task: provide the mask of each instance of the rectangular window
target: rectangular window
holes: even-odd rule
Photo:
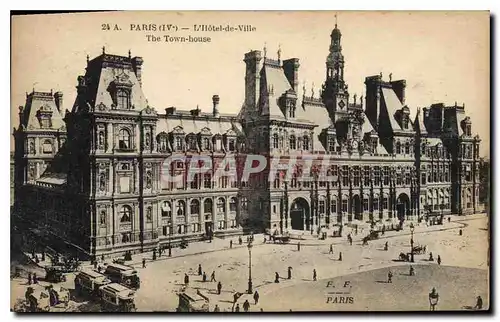
[[[388,166],[384,166],[383,171],[383,182],[384,186],[388,186],[390,183],[390,178],[389,174],[390,170]]]
[[[328,140],[328,151],[333,152],[335,151],[335,141],[333,137],[329,137]]]
[[[370,184],[370,168],[367,166],[365,166],[364,169],[364,186],[369,186]]]
[[[426,175],[423,171],[421,174],[421,182],[422,184],[426,184]]]
[[[319,212],[320,214],[324,214],[325,212],[325,200],[320,200],[319,203]]]
[[[119,181],[120,187],[120,192],[123,193],[129,193],[130,191],[130,177],[126,176],[122,176]]]
[[[229,140],[229,144],[228,145],[229,151],[234,151],[236,150],[236,146],[235,141],[236,140],[233,139]]]
[[[207,173],[205,173],[204,176],[204,188],[209,189],[211,188],[211,174]]]
[[[380,178],[380,167],[376,166],[374,168],[374,184],[375,186],[379,186],[381,181]]]
[[[331,211],[332,213],[336,213],[337,211],[337,202],[336,197],[333,197],[331,201]]]
[[[363,199],[363,209],[364,211],[368,211],[369,209],[369,203],[368,198],[364,198],[366,199]]]
[[[379,209],[379,201],[378,197],[375,197],[373,200],[373,209],[374,211],[378,211]]]
[[[384,210],[387,210],[388,208],[388,198],[386,197],[384,197],[382,201],[382,206]]]
[[[342,178],[342,182],[343,186],[348,186],[349,184],[349,180],[348,176],[349,174],[348,172],[349,170],[348,166],[342,166],[342,172],[341,170]]]
[[[343,199],[342,202],[342,210],[343,212],[347,212],[348,207],[348,203],[347,199]]]
[[[334,181],[332,182],[333,186],[337,186],[338,175],[339,175],[338,166],[336,165],[335,164],[332,168],[332,176],[334,177]],[[337,179],[335,179],[336,177]]]
[[[354,186],[359,186],[360,184],[360,168],[356,166],[353,169],[353,182]]]
[[[405,183],[407,185],[411,185],[411,174],[410,172],[406,172],[406,176]]]

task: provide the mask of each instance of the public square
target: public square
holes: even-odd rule
[[[237,300],[241,310],[243,302],[248,299],[251,304],[250,311],[294,311],[425,310],[429,310],[428,294],[434,286],[440,297],[436,310],[465,310],[474,308],[477,296],[481,296],[484,302],[483,310],[488,307],[489,292],[488,251],[488,218],[483,213],[464,217],[452,216],[452,221],[436,226],[418,225],[414,232],[414,244],[426,246],[427,254],[415,255],[415,262],[411,264],[415,270],[415,276],[408,276],[410,263],[398,261],[399,254],[410,252],[410,231],[406,226],[403,231],[389,232],[364,246],[360,240],[368,233],[359,231],[356,236],[353,231],[354,242],[350,246],[345,236],[337,238],[328,237],[325,241],[306,234],[299,251],[296,239],[287,244],[264,243],[264,235],[255,235],[251,251],[253,291],[257,290],[260,295],[259,303],[254,305],[253,295],[246,294],[249,275],[249,252],[243,235],[243,244],[238,246],[238,237],[232,237],[234,247],[229,247],[230,239],[216,239],[211,242],[192,243],[185,249],[174,249],[171,258],[163,255],[153,262],[150,253],[134,255],[133,262],[141,279],[141,288],[137,291],[135,301],[138,312],[175,311],[178,305],[177,293],[184,288],[184,273],[190,276],[189,288],[194,291],[199,290],[210,299],[210,312],[217,303],[222,311],[231,311],[233,307],[233,296],[235,292],[245,293]],[[12,283],[12,303],[25,292],[25,280],[14,279]],[[214,270],[216,279],[222,283],[222,291],[219,296],[216,290],[217,282],[203,282],[198,273],[199,263],[209,279]],[[393,274],[392,283],[386,283],[389,266]],[[65,284],[70,289],[74,288],[72,276]],[[287,279],[287,268],[292,266],[292,279]],[[433,252],[434,262],[428,261],[429,252]],[[279,283],[275,283],[275,271],[280,275]],[[88,305],[83,305],[75,310],[91,309]],[[146,268],[142,268],[142,257],[147,259]],[[317,273],[317,281],[313,281],[313,268]],[[438,254],[442,261],[440,266],[436,262]],[[333,244],[333,254],[329,254],[330,244]],[[388,251],[383,249],[387,241]],[[348,286],[344,288],[345,281],[349,281]],[[342,251],[342,262],[338,259]],[[348,300],[334,297],[353,298]]]

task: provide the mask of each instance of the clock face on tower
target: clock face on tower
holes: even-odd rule
[[[353,149],[357,149],[358,147],[358,143],[355,139],[352,143],[352,145]]]
[[[341,109],[343,109],[345,106],[345,104],[343,100],[341,100],[338,105],[340,108]]]

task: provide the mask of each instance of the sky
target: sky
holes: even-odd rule
[[[489,156],[490,128],[490,20],[488,12],[375,12],[352,11],[255,12],[117,12],[39,15],[12,17],[12,30],[11,129],[18,126],[18,106],[25,104],[27,91],[62,91],[64,95],[64,109],[71,110],[76,94],[77,76],[85,73],[87,54],[91,59],[101,54],[103,45],[107,53],[127,56],[130,49],[132,56],[140,56],[144,59],[142,80],[144,93],[150,105],[161,112],[172,105],[184,110],[198,107],[204,111],[211,111],[213,94],[220,95],[220,113],[238,113],[244,100],[245,52],[267,48],[267,57],[277,58],[277,50],[281,47],[281,59],[299,58],[300,96],[305,81],[306,94],[310,95],[314,83],[316,97],[325,77],[325,63],[330,43],[330,35],[336,20],[342,33],[342,46],[345,59],[345,79],[349,86],[350,94],[364,95],[364,77],[382,73],[386,81],[390,72],[393,79],[407,79],[406,102],[414,117],[417,108],[440,102],[450,105],[465,105],[466,114],[471,117],[473,134],[478,133],[482,139],[481,156]],[[180,43],[148,41],[147,35],[210,37],[210,43]],[[225,26],[251,25],[256,30],[251,32],[195,32],[194,24]],[[177,26],[179,31],[158,31],[161,24]],[[155,24],[157,31],[149,30]],[[114,30],[116,24],[120,30]]]

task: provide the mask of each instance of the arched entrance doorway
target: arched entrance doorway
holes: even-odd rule
[[[303,198],[298,197],[294,200],[291,205],[290,211],[291,225],[292,230],[310,230],[310,210],[308,202]]]
[[[403,221],[409,217],[411,212],[410,205],[410,200],[407,194],[405,193],[401,193],[398,197],[396,203],[397,217],[399,221]]]
[[[354,215],[354,219],[357,220],[362,220],[362,207],[361,200],[359,195],[354,195],[352,201],[352,211]]]

